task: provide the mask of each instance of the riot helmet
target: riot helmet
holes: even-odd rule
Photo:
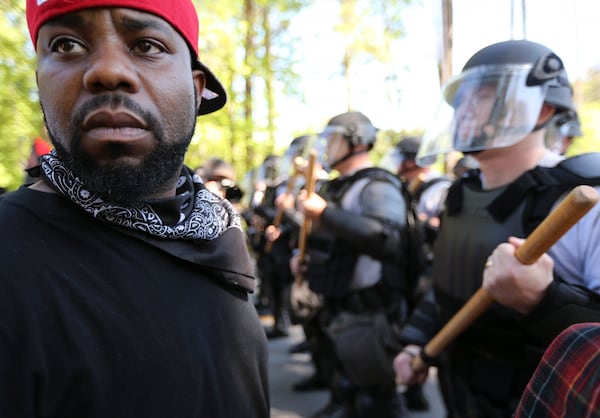
[[[285,179],[292,177],[296,169],[296,163],[299,158],[302,161],[307,161],[310,152],[317,144],[317,139],[315,135],[303,135],[293,139],[282,158],[281,165],[281,174]],[[316,154],[320,156],[323,154],[323,150],[318,150]]]
[[[576,109],[572,99],[572,90],[562,61],[552,50],[540,44],[524,40],[512,40],[494,44],[484,48],[470,58],[459,75],[450,79],[442,89],[442,100],[432,124],[426,133],[417,157],[418,164],[425,164],[423,158],[455,150],[466,153],[513,145],[543,126],[537,123],[544,102],[555,107],[555,115]]]
[[[263,202],[267,188],[272,187],[270,188],[276,187],[282,183],[282,178],[280,174],[280,165],[281,157],[277,155],[271,154],[266,156],[260,166],[250,172],[248,177],[245,181],[249,190],[251,191],[248,201],[248,206],[253,208],[261,205]]]
[[[558,154],[563,154],[565,153],[573,138],[578,137],[582,135],[581,127],[577,112],[570,110],[554,116],[549,123],[546,132],[545,139],[546,147]]]
[[[256,183],[260,183],[269,186],[273,186],[280,183],[283,179],[280,168],[281,162],[281,157],[273,154],[271,154],[266,156],[258,170],[256,177]]]
[[[334,168],[339,164],[356,154],[370,151],[376,142],[377,130],[366,116],[360,112],[353,111],[338,115],[330,119],[325,128],[319,135],[320,140],[326,144],[327,150],[327,156],[326,161],[330,168]]]
[[[383,156],[379,165],[388,170],[395,173],[399,173],[403,164],[408,161],[415,161],[416,156],[421,142],[421,138],[416,136],[406,136],[399,141],[387,152]]]
[[[414,136],[403,137],[403,139],[397,143],[395,148],[402,157],[403,160],[415,160],[418,151],[421,143],[421,138]]]

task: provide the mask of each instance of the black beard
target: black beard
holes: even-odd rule
[[[76,146],[70,154],[59,142],[55,144],[57,157],[63,162],[88,190],[101,196],[109,202],[127,206],[135,206],[143,202],[150,196],[164,191],[181,171],[184,156],[190,140],[184,140],[168,145],[163,142],[159,143],[155,150],[143,159],[142,163],[136,166],[119,163],[99,165],[85,154]]]
[[[166,143],[164,139],[164,133],[158,121],[150,113],[143,111],[140,107],[125,96],[120,95],[116,98],[104,96],[97,97],[80,109],[75,116],[71,131],[73,135],[70,140],[71,150],[69,151],[53,136],[52,129],[48,129],[49,135],[55,147],[57,156],[72,172],[88,190],[99,195],[109,202],[127,206],[137,206],[150,196],[165,191],[173,182],[180,173],[183,165],[183,160],[195,129],[195,119],[191,121],[188,129],[181,125],[180,131],[176,132],[177,138],[173,143]],[[122,163],[116,163],[99,165],[95,160],[82,151],[80,145],[81,137],[77,128],[87,113],[100,106],[116,101],[128,109],[135,112],[145,120],[149,128],[153,132],[157,142],[156,148],[142,160],[141,164],[134,166]],[[118,144],[114,150],[118,154]]]

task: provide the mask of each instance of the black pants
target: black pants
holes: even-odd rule
[[[346,414],[344,418],[403,418],[408,417],[408,411],[406,407],[404,396],[397,392],[395,384],[393,383],[386,387],[380,387],[371,389],[367,388],[358,388],[352,384],[342,372],[339,371],[334,374],[332,397],[344,406]]]
[[[528,362],[525,355],[522,365],[509,364],[505,362],[481,355],[466,348],[458,347],[444,357],[442,364],[438,370],[438,378],[442,395],[448,414],[448,418],[503,418],[510,417],[518,404],[521,395],[535,367],[535,362]]]

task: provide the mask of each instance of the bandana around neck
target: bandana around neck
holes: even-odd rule
[[[59,192],[96,219],[115,225],[143,232],[158,237],[170,239],[195,239],[212,240],[219,237],[229,228],[241,228],[240,217],[229,201],[220,198],[207,190],[198,176],[192,175],[184,168],[178,183],[178,191],[183,188],[190,191],[192,195],[190,199],[185,200],[193,205],[187,216],[177,224],[172,226],[165,224],[155,209],[147,202],[134,207],[126,207],[108,202],[98,195],[86,189],[79,179],[56,157],[54,151],[41,157],[41,171],[42,177]]]

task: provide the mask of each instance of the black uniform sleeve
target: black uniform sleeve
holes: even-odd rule
[[[548,289],[543,301],[531,312],[522,319],[522,325],[532,334],[540,338],[545,342],[549,343],[565,329],[572,324],[586,322],[600,322],[600,296],[587,288],[567,283],[559,279],[555,279]]]
[[[320,219],[323,226],[339,238],[355,247],[358,252],[380,259],[396,255],[399,250],[401,242],[401,233],[404,226],[406,215],[406,205],[400,192],[395,186],[388,182],[374,181],[366,186],[361,195],[362,213],[355,213],[342,209],[331,204],[327,206]]]
[[[443,326],[437,313],[434,291],[431,288],[419,302],[401,331],[399,338],[404,344],[414,344],[423,346],[429,342],[430,340]]]
[[[304,220],[304,217],[301,212],[300,212],[294,208],[285,208],[283,214],[284,212],[284,219],[288,221],[288,223],[292,224],[297,228],[299,228],[302,224]]]

